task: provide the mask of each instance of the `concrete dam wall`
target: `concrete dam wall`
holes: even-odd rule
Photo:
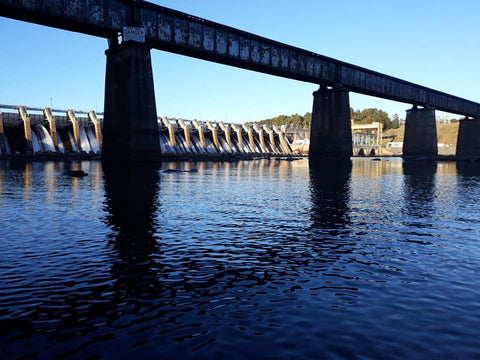
[[[0,105],[0,155],[6,156],[19,155],[79,154],[88,155],[100,155],[102,147],[103,114],[92,111],[82,111],[29,108],[22,106]],[[260,154],[283,155],[292,153],[291,147],[283,129],[278,127],[250,125],[226,124],[218,122],[176,119],[177,118],[158,118],[159,140],[162,156],[207,156],[243,154]]]

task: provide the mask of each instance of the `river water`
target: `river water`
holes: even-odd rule
[[[398,159],[383,160],[353,159],[351,164],[321,164],[309,169],[308,161],[261,160],[233,163],[164,163],[159,166],[107,166],[95,161],[19,163],[3,161],[0,166],[0,358],[83,359],[155,358],[288,359],[480,359],[480,167],[470,164],[440,163],[404,163]],[[84,169],[90,176],[75,179],[62,173],[68,169]],[[163,172],[167,169],[194,169],[199,172]]]

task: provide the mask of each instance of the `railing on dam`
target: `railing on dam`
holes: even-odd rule
[[[337,60],[194,16],[142,1],[110,0],[54,0],[36,1],[0,0],[0,14],[4,16],[68,30],[80,32],[112,39],[116,39],[125,26],[138,26],[146,29],[146,42],[154,48],[265,73],[313,83],[331,85],[341,85],[347,87],[350,91],[436,109],[466,116],[477,117],[480,113],[480,104],[455,96]]]

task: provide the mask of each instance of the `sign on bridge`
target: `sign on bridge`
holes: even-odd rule
[[[134,41],[144,43],[145,41],[145,30],[144,28],[136,27],[130,27],[124,26],[123,29],[123,41]]]

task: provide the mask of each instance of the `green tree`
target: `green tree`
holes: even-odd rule
[[[383,124],[383,129],[386,130],[393,128],[398,128],[400,125],[400,120],[397,113],[390,119],[387,112],[376,108],[370,108],[362,110],[355,110],[350,107],[350,116],[352,121],[356,124],[367,124],[377,122]],[[255,123],[260,125],[279,126],[285,125],[289,127],[308,128],[311,126],[312,114],[308,112],[303,115],[304,116],[297,114],[289,115],[280,115],[276,117],[255,122]]]
[[[393,116],[392,120],[392,124],[391,128],[394,129],[396,129],[400,127],[400,119],[397,113],[396,112]]]

